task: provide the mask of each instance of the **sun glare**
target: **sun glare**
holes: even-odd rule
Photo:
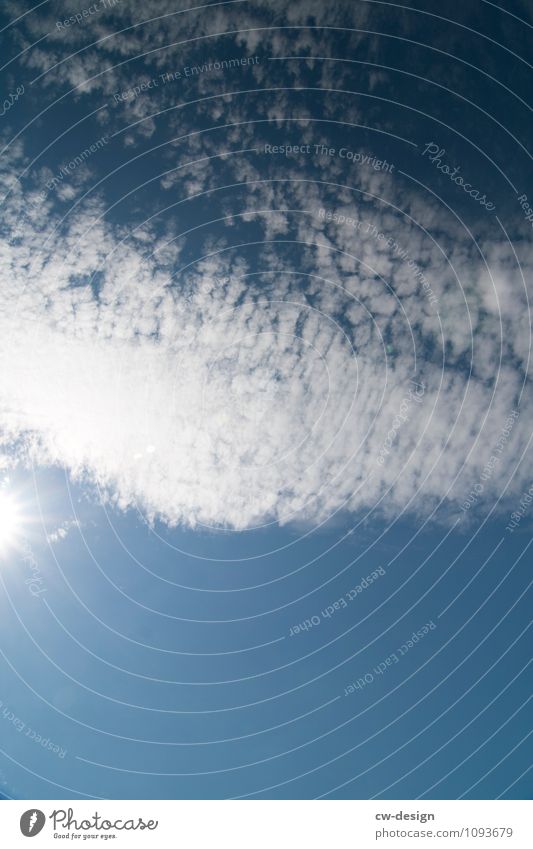
[[[15,541],[20,521],[19,511],[15,499],[7,493],[0,491],[0,552]]]

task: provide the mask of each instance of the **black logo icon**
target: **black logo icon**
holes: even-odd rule
[[[37,809],[31,809],[22,814],[20,821],[20,828],[23,835],[27,837],[32,837],[38,834],[43,828],[46,822],[46,818],[43,812]]]

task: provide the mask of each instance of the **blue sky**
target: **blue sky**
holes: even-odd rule
[[[0,165],[2,192],[0,324],[0,791],[12,798],[531,798],[531,412],[531,164],[529,151],[530,15],[521,1],[503,9],[482,0],[467,8],[342,2],[326,12],[322,3],[217,3],[188,10],[161,0],[150,4],[150,17],[125,1],[114,7],[4,4],[6,55]]]

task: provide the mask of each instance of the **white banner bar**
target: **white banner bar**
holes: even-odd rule
[[[7,848],[28,846],[28,838],[36,837],[35,847],[70,845],[117,846],[210,849],[225,847],[236,849],[319,849],[330,847],[362,849],[373,846],[420,847],[500,847],[504,849],[533,849],[533,803],[524,801],[275,801],[35,801],[10,800],[0,803],[0,845]]]

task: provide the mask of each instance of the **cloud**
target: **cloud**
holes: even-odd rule
[[[481,254],[453,221],[442,227],[438,245],[419,223],[436,219],[436,209],[380,174],[358,171],[357,185],[389,199],[357,201],[353,193],[309,184],[262,184],[233,202],[233,213],[253,213],[252,220],[239,219],[239,235],[258,234],[267,241],[255,249],[231,248],[232,226],[203,238],[199,259],[186,263],[183,238],[168,243],[156,229],[142,228],[136,235],[104,220],[98,199],[79,207],[62,228],[50,203],[45,221],[25,205],[21,188],[5,177],[12,191],[4,205],[6,223],[0,243],[4,271],[0,293],[0,427],[8,461],[60,465],[121,509],[139,508],[151,521],[242,529],[268,522],[319,522],[344,509],[361,516],[372,509],[391,517],[405,509],[425,513],[443,499],[454,516],[480,476],[517,404],[521,410],[484,485],[478,506],[490,505],[512,479],[506,495],[522,491],[528,466],[514,468],[531,435],[531,396],[523,391],[528,333],[511,333],[529,320],[520,272],[504,239],[487,238]],[[359,228],[325,219],[319,212],[324,207],[366,223]],[[425,272],[438,301],[431,304],[409,259]],[[406,217],[391,206],[401,191]],[[529,274],[533,261],[526,252],[521,269]],[[393,236],[405,253],[401,254],[385,240]],[[294,213],[275,213],[277,205]]]
[[[52,544],[56,544],[66,538],[72,529],[80,527],[80,522],[76,519],[64,521],[53,530],[47,533],[46,538],[48,543]]]

